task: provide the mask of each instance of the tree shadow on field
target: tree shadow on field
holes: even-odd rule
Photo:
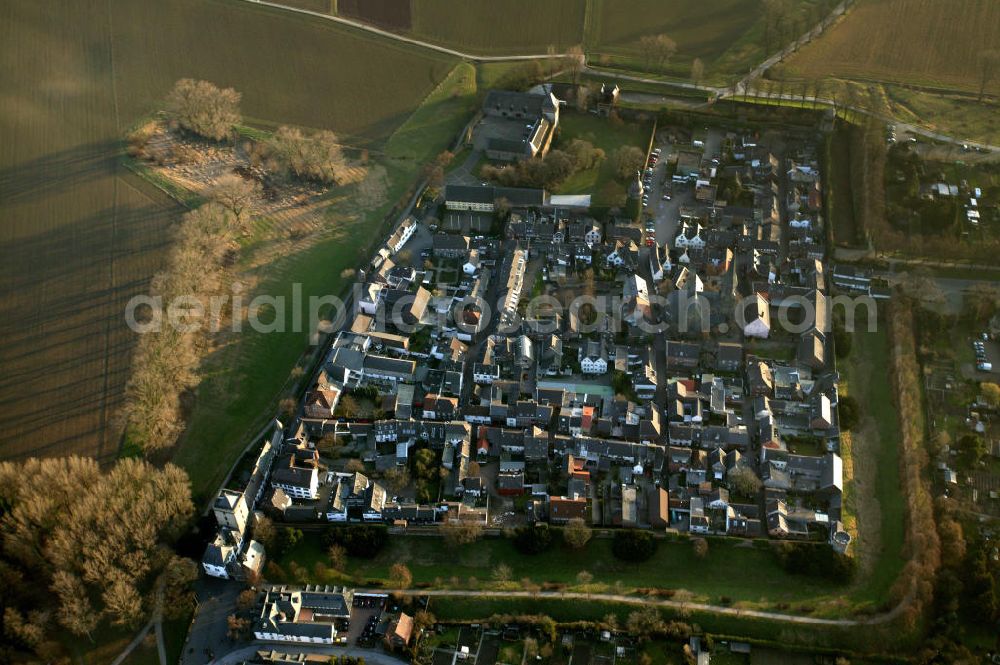
[[[126,303],[133,296],[148,292],[149,280],[161,264],[170,236],[168,229],[179,210],[140,202],[107,207],[62,226],[0,244],[0,427],[6,434],[0,442],[0,458],[18,458],[33,454],[66,454],[72,452],[100,457],[114,456],[118,444],[106,431],[118,410],[137,336],[128,329],[124,316]]]
[[[48,153],[40,157],[0,169],[0,202],[7,204],[24,203],[50,196],[69,187],[90,181],[113,172],[121,143],[113,139],[76,146],[65,150]]]

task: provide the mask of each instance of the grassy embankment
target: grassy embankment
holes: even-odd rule
[[[303,295],[339,294],[349,282],[340,276],[343,270],[355,267],[383,237],[383,220],[393,207],[415,184],[421,167],[450,144],[470,115],[475,101],[475,70],[470,64],[458,64],[384,143],[382,149],[372,148],[372,161],[386,167],[390,183],[384,202],[373,209],[361,209],[351,201],[352,188],[331,192],[326,217],[334,227],[324,240],[292,259],[279,262],[278,269],[267,273],[263,291],[291,298],[292,284],[301,284]],[[246,436],[264,423],[294,382],[288,373],[310,353],[305,332],[261,334],[245,330],[237,344],[220,350],[207,364],[206,379],[199,391],[188,434],[175,458],[189,470],[198,498],[203,498],[213,491],[246,442]]]

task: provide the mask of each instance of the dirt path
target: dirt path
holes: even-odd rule
[[[793,615],[767,611],[746,609],[677,600],[669,600],[616,594],[551,591],[479,591],[441,589],[437,590],[421,590],[418,594],[433,597],[442,597],[493,598],[503,599],[518,598],[535,599],[542,598],[566,600],[609,602],[640,606],[650,606],[666,608],[681,611],[702,611],[734,617],[773,620],[799,625],[848,627],[855,626],[875,625],[891,621],[905,607],[905,601],[895,608],[885,613],[869,616],[863,619],[830,619],[807,616]],[[355,589],[356,592],[386,593],[394,590],[381,588],[379,589]],[[396,590],[403,594],[407,590]]]
[[[551,58],[551,54],[539,54],[496,56],[486,56],[467,53],[422,40],[387,31],[362,22],[342,17],[289,6],[265,0],[243,0],[250,3],[303,14],[330,21],[397,41],[428,49],[474,62],[496,62],[546,59]]]
[[[139,646],[146,637],[151,629],[155,630],[160,665],[168,665],[162,633],[162,618],[163,586],[162,580],[157,584],[154,612],[152,617],[119,655],[112,661],[110,665],[119,665],[126,660],[131,653]]]

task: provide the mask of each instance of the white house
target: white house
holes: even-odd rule
[[[598,375],[607,373],[608,369],[608,361],[606,351],[602,342],[598,341],[588,341],[586,347],[580,349],[580,364],[582,373]]]
[[[206,573],[210,576],[222,579],[229,579],[231,567],[239,553],[241,545],[241,534],[226,527],[221,527],[213,542],[207,546],[202,559],[202,565]]]
[[[374,316],[376,313],[381,299],[383,287],[381,283],[371,282],[364,285],[361,289],[361,297],[357,299],[357,306],[359,311],[366,314]]]
[[[467,275],[474,275],[478,273],[480,268],[480,258],[478,249],[471,249],[465,262],[463,265],[463,272]]]
[[[675,238],[674,247],[678,249],[704,249],[706,242],[702,235],[702,227],[700,223],[691,224],[686,221]]]
[[[412,216],[408,216],[388,239],[386,244],[393,254],[399,252],[406,243],[413,235],[417,228],[417,222]]]
[[[771,324],[769,306],[766,300],[760,294],[756,294],[748,299],[743,311],[744,316],[743,327],[744,336],[765,339],[769,336]]]

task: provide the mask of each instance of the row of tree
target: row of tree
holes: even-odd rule
[[[900,473],[900,486],[906,505],[904,552],[907,562],[893,587],[891,595],[893,601],[902,607],[900,615],[906,628],[912,629],[929,608],[933,593],[933,582],[941,561],[941,545],[936,528],[931,496],[924,478],[927,461],[921,388],[922,383],[917,361],[917,351],[914,336],[914,319],[911,304],[904,299],[897,299],[889,305],[887,318],[890,343],[890,379],[895,392],[900,428],[900,447],[898,458]]]
[[[60,654],[60,645],[52,637],[64,629],[73,635],[90,637],[105,622],[132,628],[151,612],[157,594],[153,589],[162,588],[164,610],[169,617],[190,609],[189,584],[198,576],[195,562],[175,556],[169,547],[189,524],[193,509],[188,478],[182,470],[169,464],[160,470],[139,459],[122,459],[104,473],[92,458],[67,457],[0,463],[0,603],[4,608],[4,647],[0,647],[0,661],[18,650],[31,650],[49,662]]]
[[[235,238],[242,222],[225,205],[211,202],[186,214],[174,232],[175,239],[167,258],[165,269],[153,277],[150,289],[152,297],[161,299],[163,304],[186,305],[166,308],[168,321],[162,320],[164,312],[154,309],[137,323],[145,326],[159,323],[158,328],[140,335],[134,354],[121,415],[128,443],[148,453],[171,446],[183,428],[181,396],[198,384],[197,369],[207,341],[204,329],[205,317],[224,317],[224,311],[210,312],[209,299],[229,291],[224,263],[228,254],[235,249]],[[137,311],[137,319],[145,313]]]

